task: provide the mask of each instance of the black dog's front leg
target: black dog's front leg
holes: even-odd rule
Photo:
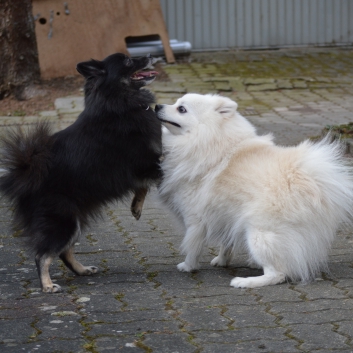
[[[142,213],[142,210],[145,198],[148,191],[148,189],[146,188],[141,188],[137,190],[136,189],[134,197],[131,204],[131,210],[132,214],[136,219],[138,221]]]

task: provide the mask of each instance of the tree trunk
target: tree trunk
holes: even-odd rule
[[[0,0],[0,100],[12,93],[18,100],[28,99],[27,89],[38,82],[39,84],[40,74],[37,45],[35,34],[34,21],[32,13],[32,0]]]

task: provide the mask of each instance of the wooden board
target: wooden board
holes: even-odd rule
[[[59,0],[33,0],[33,14],[36,19],[35,23],[41,73],[43,79],[76,74],[76,63],[93,58],[100,60],[115,52],[123,52],[128,54],[125,41],[126,37],[132,36],[159,35],[163,44],[167,61],[170,63],[175,61],[173,53],[170,47],[168,35],[160,6],[159,0],[69,0],[65,1]]]

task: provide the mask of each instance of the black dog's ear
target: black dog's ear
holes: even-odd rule
[[[105,74],[105,72],[104,63],[100,61],[92,59],[92,60],[84,62],[81,62],[77,64],[76,68],[79,73],[86,78],[95,77],[100,76]]]

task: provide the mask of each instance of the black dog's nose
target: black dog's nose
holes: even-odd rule
[[[158,103],[155,107],[155,112],[157,112],[163,108],[163,105],[158,105]]]

